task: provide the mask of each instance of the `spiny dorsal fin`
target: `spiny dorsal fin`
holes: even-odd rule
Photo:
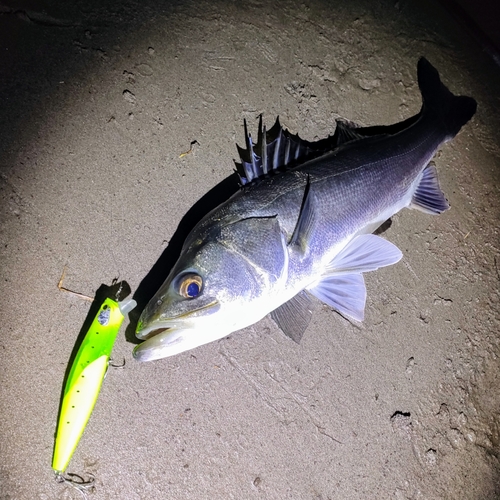
[[[390,125],[372,126],[365,127],[349,121],[338,119],[334,135],[314,142],[301,139],[297,134],[292,134],[281,126],[278,116],[274,125],[268,131],[263,124],[262,114],[259,118],[257,142],[254,142],[248,130],[246,121],[244,119],[245,149],[237,145],[240,162],[235,162],[237,172],[240,178],[240,182],[243,186],[251,182],[271,174],[291,168],[307,161],[321,156],[334,150],[338,147],[351,142],[378,136],[396,134],[413,124],[421,116],[418,114],[402,122]]]
[[[278,171],[287,169],[332,151],[337,145],[333,135],[315,142],[303,140],[297,135],[292,134],[281,126],[278,117],[271,129],[267,130],[260,114],[257,138],[257,142],[254,142],[247,128],[246,120],[244,120],[245,140],[245,150],[237,145],[238,152],[240,157],[240,163],[235,162],[237,171],[239,175],[241,184],[245,185],[255,180]]]

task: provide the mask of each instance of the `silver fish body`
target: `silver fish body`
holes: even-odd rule
[[[357,128],[354,124],[339,123],[337,145],[319,156],[277,173],[277,150],[262,148],[259,156],[251,151],[251,164],[244,162],[246,177],[242,175],[242,189],[200,221],[187,238],[178,261],[162,286],[144,310],[139,321],[136,336],[146,340],[133,351],[137,360],[150,360],[169,356],[220,338],[255,323],[270,313],[281,329],[294,340],[299,341],[311,317],[311,294],[347,317],[359,321],[363,319],[366,294],[362,273],[396,263],[402,256],[398,248],[372,232],[403,207],[417,208],[431,214],[441,213],[449,207],[438,183],[436,169],[430,162],[440,145],[453,138],[476,111],[476,103],[472,98],[454,96],[441,82],[437,72],[424,57],[418,63],[418,77],[423,103],[420,113],[396,127]],[[261,166],[255,171],[256,158]]]

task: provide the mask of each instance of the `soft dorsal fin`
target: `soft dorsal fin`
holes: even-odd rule
[[[236,171],[239,175],[241,186],[266,176],[295,166],[328,153],[347,143],[372,137],[396,134],[415,123],[420,118],[420,113],[402,122],[390,125],[374,126],[365,127],[346,120],[337,119],[335,132],[333,135],[317,141],[307,141],[281,127],[278,116],[275,123],[268,131],[263,123],[262,115],[260,115],[256,142],[254,142],[251,135],[248,131],[246,120],[244,119],[245,149],[237,145],[240,162],[235,161]]]
[[[401,122],[389,125],[364,126],[348,120],[342,119],[337,119],[335,132],[333,137],[333,141],[337,147],[352,141],[387,135],[393,135],[398,133],[412,125],[420,118],[420,113],[419,113]]]
[[[361,139],[367,136],[361,131],[363,130],[361,126],[353,122],[345,120],[337,119],[336,122],[336,127],[334,136],[336,140],[336,145],[341,145],[352,141]]]

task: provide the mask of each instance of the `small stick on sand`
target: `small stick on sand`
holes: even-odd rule
[[[93,298],[77,292],[68,289],[63,286],[63,282],[65,275],[67,266],[65,265],[60,279],[57,286],[60,291],[66,292],[88,301],[93,302]]]
[[[190,144],[190,148],[188,151],[184,152],[179,155],[179,158],[181,158],[187,155],[192,152],[193,148],[193,147],[195,144],[199,146],[199,144],[197,140],[192,140]]]

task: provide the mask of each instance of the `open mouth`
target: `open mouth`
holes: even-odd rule
[[[142,339],[142,340],[146,340],[150,339],[150,338],[172,329],[172,328],[173,327],[169,326],[167,327],[163,327],[151,329],[146,329],[137,331],[136,333],[136,337]]]
[[[157,335],[161,334],[167,330],[180,327],[187,319],[188,323],[190,319],[206,314],[206,310],[210,310],[209,314],[215,312],[219,309],[220,305],[218,301],[215,300],[195,310],[183,313],[163,321],[159,320],[152,321],[152,326],[146,326],[145,328],[141,317],[137,326],[136,337],[140,339],[147,340]]]
[[[133,352],[133,357],[139,361],[148,361],[162,358],[179,353],[194,347],[200,344],[199,337],[193,335],[193,331],[196,323],[195,319],[216,312],[220,307],[219,302],[215,300],[195,310],[162,321],[155,320],[150,323],[139,321],[136,333],[137,338],[144,340],[144,342],[136,346]]]
[[[181,348],[180,344],[182,344],[184,339],[182,334],[183,330],[170,327],[166,328],[158,328],[147,331],[143,334],[141,331],[141,338],[145,339],[145,341],[134,348],[133,355],[136,360],[141,361],[149,361],[161,358],[181,352],[186,348]]]

